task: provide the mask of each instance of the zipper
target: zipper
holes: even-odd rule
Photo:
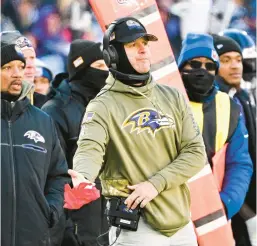
[[[15,246],[16,242],[15,243],[16,235],[16,188],[15,171],[13,151],[12,130],[11,127],[11,121],[8,121],[8,126],[9,132],[8,130],[9,136],[10,149],[11,161],[11,168],[13,192],[13,204],[12,211],[13,209],[12,226],[12,241],[11,245]]]
[[[49,230],[48,231],[47,235],[48,237],[48,246],[51,246],[51,238]]]
[[[78,231],[78,224],[76,223],[74,223],[74,233],[77,237]]]

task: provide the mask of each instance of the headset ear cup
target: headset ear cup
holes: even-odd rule
[[[111,59],[109,54],[107,50],[104,49],[103,52],[103,58],[107,66],[110,67],[111,63]]]
[[[111,64],[114,63],[117,65],[119,61],[119,57],[117,52],[114,46],[112,45],[110,45],[108,50],[109,52],[111,63]]]

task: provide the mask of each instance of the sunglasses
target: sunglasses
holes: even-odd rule
[[[216,69],[217,68],[215,63],[209,62],[203,63],[199,61],[193,60],[191,61],[188,62],[188,63],[192,69],[198,69],[202,67],[202,64],[204,64],[204,67],[205,65],[206,70],[211,71],[215,71]]]

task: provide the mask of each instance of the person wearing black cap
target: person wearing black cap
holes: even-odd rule
[[[82,118],[85,108],[89,102],[89,101],[93,99],[105,85],[105,81],[108,75],[108,69],[104,62],[102,53],[101,44],[86,40],[81,40],[79,39],[72,42],[70,46],[70,51],[68,55],[68,62],[67,66],[68,74],[68,80],[63,80],[60,84],[53,82],[54,86],[49,93],[50,97],[49,99],[42,108],[47,113],[52,116],[56,123],[60,138],[61,144],[66,155],[70,168],[72,168],[72,159],[77,147],[76,142],[79,134],[81,118]]]
[[[121,80],[124,84],[131,85],[138,85],[140,86],[146,84],[150,76],[150,53],[142,51],[144,54],[138,56],[134,54],[127,54],[127,52],[133,52],[132,49],[126,49],[132,46],[136,47],[141,45],[142,46],[147,46],[148,41],[157,41],[158,39],[153,35],[147,34],[144,28],[136,22],[131,20],[129,20],[120,24],[115,27],[115,38],[111,37],[110,45],[116,50],[114,52],[118,54],[118,62],[109,67],[112,74],[116,79]],[[139,44],[139,38],[144,38],[140,40],[142,44]],[[133,28],[133,34],[131,31]]]
[[[103,43],[104,47],[103,55],[110,72],[106,81],[107,85],[100,92],[88,105],[82,122],[78,145],[73,161],[73,170],[69,170],[75,187],[82,182],[94,182],[100,171],[100,177],[104,196],[109,198],[107,206],[110,217],[111,228],[109,236],[111,244],[117,245],[152,246],[174,245],[193,246],[197,245],[196,237],[190,215],[190,197],[186,181],[202,169],[206,161],[202,136],[183,95],[175,89],[155,82],[150,72],[151,67],[149,41],[158,41],[157,37],[147,33],[146,29],[136,18],[127,17],[118,20],[111,24],[105,33]],[[125,216],[137,208],[142,210],[142,219],[135,215],[129,220]],[[113,208],[118,210],[112,219]],[[116,239],[116,233],[120,236]],[[121,227],[116,229],[115,225]]]
[[[219,35],[229,37],[231,38],[239,44],[241,49],[242,49],[243,61],[243,78],[240,85],[244,90],[246,90],[250,97],[252,105],[256,105],[256,71],[257,53],[256,46],[254,41],[252,37],[245,31],[237,29],[231,28],[229,28],[219,33]]]
[[[17,100],[20,96],[22,89],[22,79],[24,76],[24,71],[26,62],[24,57],[20,50],[17,46],[13,44],[11,45],[5,44],[1,42],[2,47],[1,48],[1,77],[2,75],[1,84],[1,99],[4,99],[10,102],[13,102]]]
[[[32,45],[30,41],[30,40],[23,36],[22,35],[19,31],[3,31],[5,32],[1,32],[1,39],[3,42],[11,44],[12,43],[17,45],[21,50],[25,58],[26,62],[25,72],[24,76],[24,80],[30,83],[34,84],[34,80],[36,73],[36,68],[35,64],[36,56],[35,50]],[[39,108],[43,107],[42,106],[46,101],[46,96],[42,94],[35,91],[32,91],[28,96],[32,104]]]
[[[245,203],[239,213],[232,219],[232,226],[235,238],[239,246],[242,239],[245,245],[250,245],[249,238],[241,235],[245,234],[246,228],[253,228],[253,224],[255,229],[250,229],[252,238],[256,246],[256,174],[256,115],[255,108],[251,105],[248,93],[240,87],[240,82],[242,81],[243,69],[243,60],[240,46],[231,38],[223,36],[214,35],[214,45],[217,52],[220,57],[220,67],[216,79],[219,85],[220,90],[229,94],[240,106],[241,110],[249,135],[249,151],[253,164],[253,174],[247,195],[245,201]],[[246,221],[246,225],[245,227],[244,221]]]
[[[94,98],[105,85],[105,81],[108,75],[108,69],[103,59],[101,43],[96,43],[91,41],[78,39],[73,41],[70,46],[67,68],[68,72],[67,78],[60,82],[58,76],[54,80],[48,94],[48,101],[43,105],[42,110],[49,114],[54,120],[56,124],[61,144],[67,159],[69,168],[73,167],[72,159],[77,148],[77,142],[80,130],[80,126],[85,109],[90,100]],[[102,207],[104,203],[104,198],[101,198],[91,204],[84,206],[80,211],[69,213],[76,224],[76,229],[74,229],[74,225],[69,219],[68,222],[69,225],[65,233],[62,245],[78,245],[78,241],[87,245],[96,245],[96,237],[106,228],[107,222],[104,217]],[[97,188],[101,190],[100,182],[96,181]],[[88,220],[92,221],[89,224]],[[74,233],[76,230],[76,236]]]
[[[251,105],[249,96],[246,91],[240,88],[240,83],[242,79],[243,68],[242,59],[242,55],[240,47],[234,40],[228,37],[214,35],[214,45],[217,52],[220,58],[220,66],[218,72],[218,76],[216,76],[216,80],[218,83],[220,90],[227,93],[240,105],[242,113],[244,117],[247,129],[249,133],[249,151],[254,164],[256,163],[256,115],[255,108]]]
[[[23,80],[26,61],[19,47],[14,44],[7,44],[1,41],[1,154],[1,221],[1,244],[4,245],[51,246],[51,241],[48,230],[57,224],[62,213],[64,200],[64,185],[70,181],[67,175],[68,167],[58,139],[56,129],[52,120],[47,114],[32,105],[27,97],[34,85]]]
[[[218,73],[219,76],[223,78],[223,82],[231,87],[233,87],[237,89],[240,87],[240,83],[242,78],[242,73],[243,69],[242,62],[242,54],[240,46],[232,39],[231,38],[215,35],[213,35],[215,48],[220,58],[220,67]]]
[[[51,82],[53,78],[53,74],[51,70],[44,62],[39,59],[36,59],[36,74],[34,80],[35,87],[35,91],[41,94],[46,95],[48,92],[50,86],[50,82]]]

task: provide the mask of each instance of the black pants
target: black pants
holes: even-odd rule
[[[84,205],[81,209],[77,210],[73,210],[68,212],[68,218],[66,227],[63,239],[61,246],[98,246],[96,239],[99,235],[105,233],[109,228],[106,215],[104,215],[106,204],[106,199],[102,196],[95,201],[91,202],[90,204]],[[108,236],[101,240],[101,244],[105,245],[109,245]],[[96,187],[101,191],[100,182],[96,183]]]
[[[251,246],[247,229],[246,225],[244,221],[240,215],[238,214],[236,214],[232,219],[232,225],[233,235],[236,242],[236,246]]]

